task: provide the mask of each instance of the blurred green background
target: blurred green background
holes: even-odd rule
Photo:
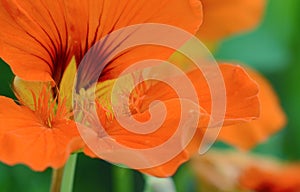
[[[257,69],[269,79],[280,98],[283,107],[288,117],[288,124],[285,129],[273,136],[265,143],[259,145],[253,151],[264,154],[273,155],[284,160],[296,161],[300,159],[300,49],[300,14],[299,10],[300,5],[300,1],[296,0],[269,0],[267,9],[264,20],[259,28],[254,31],[229,38],[225,40],[219,47],[215,53],[216,59],[239,61]],[[113,191],[118,192],[130,186],[130,182],[133,181],[132,191],[143,192],[144,182],[142,175],[138,172],[119,168],[106,162],[100,160],[87,158],[83,155],[79,155],[75,180],[74,191],[79,191],[92,192],[97,191],[108,192]],[[42,173],[35,173],[25,166],[19,165],[14,167],[10,167],[0,163],[0,192],[9,192],[20,191],[39,192],[48,191],[50,186],[51,170],[47,170]],[[188,165],[186,164],[182,166],[174,177],[175,184],[179,192],[195,192],[196,182]],[[13,77],[9,67],[2,61],[0,61],[0,95],[13,97],[10,87]],[[224,147],[224,144],[216,143],[215,147]]]

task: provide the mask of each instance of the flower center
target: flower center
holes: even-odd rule
[[[66,119],[71,116],[70,111],[67,109],[66,104],[67,99],[58,98],[54,98],[50,83],[44,82],[35,82],[25,81],[17,77],[14,79],[13,88],[15,93],[21,105],[23,105],[31,109],[36,115],[40,120],[43,125],[48,128],[52,128],[54,123],[59,120]]]
[[[53,99],[52,94],[50,90],[49,89],[48,91],[46,86],[44,86],[39,96],[37,98],[33,93],[32,95],[34,99],[34,111],[39,118],[40,116],[40,119],[43,124],[44,125],[49,128],[52,128],[55,123],[56,122],[63,119],[69,119],[71,115],[71,113],[67,110],[66,103],[66,99],[54,98]]]

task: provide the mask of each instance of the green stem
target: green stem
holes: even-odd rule
[[[68,161],[65,166],[62,180],[61,191],[64,192],[71,192],[73,191],[73,187],[75,172],[76,168],[77,154],[76,152],[75,154],[71,155]]]
[[[52,173],[52,177],[51,190],[49,191],[54,192],[60,192],[60,190],[62,181],[64,166],[63,168],[57,169],[53,169]]]
[[[113,181],[115,182],[114,187],[114,191],[117,192],[127,192],[134,191],[134,183],[133,172],[131,169],[125,168],[120,167],[115,165],[114,167],[113,165]]]
[[[74,155],[71,155],[68,161],[65,166],[59,169],[53,169],[52,175],[51,192],[72,192],[73,187],[73,183],[75,172],[76,162],[77,158],[77,154],[72,154]]]

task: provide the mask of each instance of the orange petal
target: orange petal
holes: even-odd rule
[[[192,33],[194,33],[198,30],[202,17],[201,3],[197,0],[179,0],[175,2],[170,0],[161,0],[163,1],[155,0],[150,2],[145,0],[135,1],[131,0],[127,1],[109,0],[111,1],[100,1],[88,0],[83,2],[79,0],[71,0],[66,2],[69,19],[71,22],[71,31],[73,36],[79,43],[81,47],[80,50],[80,54],[81,58],[88,49],[96,42],[103,37],[111,32],[130,25],[146,23],[157,23],[166,24],[179,27]],[[156,8],[154,12],[153,8],[154,4]]]
[[[248,68],[247,71],[252,78],[257,82],[260,88],[260,91],[258,96],[261,104],[261,114],[259,119],[246,123],[225,127],[222,130],[219,136],[219,139],[232,145],[246,149],[250,149],[257,143],[265,141],[268,137],[276,132],[282,128],[286,123],[286,118],[284,113],[280,105],[277,97],[269,82],[265,78],[255,71]]]
[[[71,29],[72,35],[78,44],[76,61],[80,61],[88,50],[93,45],[108,34],[122,28],[138,24],[151,23],[165,24],[178,27],[191,33],[195,34],[201,24],[202,18],[202,9],[200,1],[196,0],[179,0],[175,1],[169,0],[154,0],[150,1],[144,0],[135,1],[131,0],[127,1],[112,0],[108,1],[98,1],[88,0],[83,2],[78,0],[70,0],[67,4],[68,7],[69,19],[72,23]],[[166,59],[175,51],[171,49],[159,46],[149,46],[144,45],[121,52],[114,56],[114,58],[104,70],[101,79],[103,80],[115,78],[126,68],[137,61],[142,61],[148,59]],[[93,74],[97,80],[100,74],[100,69],[103,64],[106,57],[109,57],[112,51],[122,44],[127,35],[132,34],[122,34],[121,38],[105,40],[104,44],[98,47],[102,50],[97,50],[97,56],[93,55],[91,59],[98,57],[92,67],[90,63],[85,70],[83,74],[89,74],[89,77],[81,77],[88,78]],[[134,42],[140,38],[144,39],[152,33],[148,31],[142,36],[134,36]],[[152,8],[155,4],[155,10]],[[108,43],[110,41],[113,43]]]
[[[200,39],[209,42],[215,42],[221,40],[221,39],[234,34],[244,32],[253,28],[257,26],[262,17],[264,8],[265,8],[266,0],[225,0],[227,1],[219,0],[200,0],[203,4],[204,17],[202,26],[198,32],[197,35]]]
[[[15,1],[1,0],[0,5],[0,29],[0,57],[11,66],[12,69],[15,74],[23,79],[28,80],[51,81],[60,79],[61,71],[65,68],[68,63],[69,57],[69,35],[66,28],[67,26],[65,18],[63,5],[61,1],[56,1],[54,2],[50,0],[38,1],[24,0],[26,1]]]
[[[48,167],[59,168],[63,166],[67,160],[70,153],[81,148],[80,142],[78,142],[79,136],[75,123],[67,120],[59,120],[52,123],[53,127],[49,128],[45,127],[40,121],[39,117],[34,112],[28,108],[23,106],[19,106],[13,102],[13,100],[4,97],[0,97],[1,108],[0,111],[0,147],[0,160],[8,165],[25,164],[35,171],[40,171],[44,170]]]
[[[188,161],[191,156],[192,155],[188,153],[188,151],[184,150],[186,151],[183,151],[178,155],[177,156],[166,163],[162,164],[162,165],[147,169],[139,170],[140,171],[144,173],[149,174],[156,177],[170,177],[175,174],[175,173],[179,167],[181,165],[187,161]]]
[[[258,117],[260,112],[259,102],[258,97],[258,87],[256,83],[251,79],[247,73],[242,67],[234,65],[228,64],[220,64],[219,66],[222,76],[219,78],[223,78],[226,91],[226,109],[225,116],[224,125],[229,125],[247,121],[252,120]],[[212,101],[211,95],[207,79],[206,79],[201,71],[197,70],[194,70],[186,74],[191,81],[196,91],[198,96],[198,100],[201,107],[210,114]],[[167,100],[173,98],[177,98],[178,96],[172,88],[167,86],[163,83],[157,83],[148,90],[146,96],[145,100],[143,105],[148,106],[151,101],[158,100]],[[174,81],[180,83],[183,77],[175,77]]]
[[[201,128],[198,127],[195,134],[190,142],[185,149],[181,151],[178,155],[171,159],[167,162],[161,165],[146,169],[138,170],[144,173],[152,175],[158,177],[169,177],[175,174],[175,173],[180,166],[187,161],[200,149],[200,145],[205,132],[205,129]]]
[[[225,84],[227,101],[226,108],[225,120],[224,125],[237,124],[235,123],[249,121],[258,118],[260,114],[260,105],[258,95],[259,91],[259,87],[257,86],[256,82],[252,80],[248,74],[241,66],[237,66],[228,64],[221,64],[220,66],[224,79]]]

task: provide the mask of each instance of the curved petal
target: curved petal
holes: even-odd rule
[[[223,63],[218,66],[223,76],[224,83],[226,90],[226,110],[225,114],[224,125],[230,125],[251,120],[256,119],[260,113],[260,109],[258,95],[259,90],[256,82],[251,79],[247,73],[241,66]],[[210,90],[207,79],[205,78],[203,73],[199,70],[194,70],[186,74],[191,81],[197,93],[199,102],[202,108],[210,114],[211,112],[211,106],[212,100]],[[171,88],[167,86],[163,83],[157,83],[148,90],[145,98],[144,99],[143,106],[148,106],[151,101],[158,100],[166,100],[178,97],[175,91]],[[179,79],[184,77],[175,77],[177,82],[183,82]]]
[[[235,123],[241,122],[250,121],[258,118],[260,114],[260,104],[258,96],[259,92],[259,88],[257,84],[241,66],[238,65],[222,64],[220,66],[224,79],[226,91],[227,100],[226,109],[225,120],[224,125],[237,124]]]
[[[203,4],[203,8],[204,14],[203,24],[197,34],[200,39],[209,42],[215,42],[221,40],[221,39],[234,34],[244,32],[248,30],[252,29],[257,26],[260,21],[262,17],[264,8],[265,8],[266,0],[225,0],[227,1],[219,0],[200,0]]]
[[[280,105],[277,97],[275,92],[272,88],[269,82],[262,76],[257,72],[248,68],[247,71],[250,76],[257,82],[260,88],[260,91],[258,95],[261,105],[261,113],[260,117],[256,120],[246,123],[225,127],[220,132],[219,139],[232,145],[246,149],[250,149],[256,144],[264,141],[271,135],[283,128],[286,123],[286,117]]]
[[[104,63],[110,63],[105,67],[100,79],[105,80],[115,78],[126,68],[137,61],[142,61],[148,59],[166,59],[175,51],[167,47],[145,45],[121,51],[118,54],[111,56],[112,52],[126,39],[126,36],[132,36],[129,32],[121,33],[122,38],[112,37],[107,37],[106,35],[125,27],[138,24],[151,23],[155,23],[164,24],[180,28],[189,32],[195,34],[201,24],[202,18],[202,9],[200,1],[196,0],[179,0],[175,1],[169,0],[157,0],[151,1],[143,0],[135,1],[131,0],[127,1],[115,0],[94,1],[90,0],[84,2],[77,0],[69,0],[68,7],[69,19],[72,23],[71,30],[74,38],[78,45],[77,50],[76,59],[79,63],[90,47],[104,37],[109,38],[104,40],[96,51],[98,55],[92,55],[93,59],[97,58],[93,65],[89,64],[80,78],[89,78],[93,75],[98,79]],[[143,37],[139,36],[133,38],[129,43],[133,42],[156,32],[146,31]],[[112,57],[110,61],[106,61],[108,57]],[[89,77],[82,77],[86,74],[89,74]],[[155,9],[152,8],[155,4]],[[82,14],[77,14],[79,12]]]
[[[26,0],[13,1],[5,0],[1,0],[0,5],[0,29],[0,56],[5,62],[9,64],[16,75],[26,80],[53,81],[54,79],[57,83],[61,77],[61,73],[68,63],[69,59],[70,45],[64,8],[63,1],[58,1],[44,0],[40,1]]]
[[[0,147],[0,161],[1,161],[9,165],[21,164],[25,164],[35,171],[40,171],[44,170],[48,167],[58,168],[62,167],[67,160],[70,153],[79,149],[80,146],[78,141],[79,135],[75,123],[69,120],[58,120],[52,123],[53,128],[47,128],[33,111],[26,107],[17,105],[10,98],[0,97],[1,108],[0,111]]]
[[[146,169],[138,170],[144,173],[152,175],[158,177],[169,177],[175,174],[175,173],[180,166],[187,161],[199,150],[201,142],[205,133],[205,129],[203,128],[198,128],[195,133],[195,134],[192,139],[189,143],[184,150],[181,151],[178,155],[171,159],[167,162],[161,165]],[[202,126],[204,125],[203,123]]]
[[[88,0],[83,2],[78,0],[71,0],[66,2],[67,6],[68,14],[71,24],[72,33],[74,37],[78,42],[80,46],[80,54],[81,58],[88,49],[97,41],[111,32],[130,25],[146,23],[157,23],[166,24],[179,27],[192,33],[195,33],[198,29],[202,18],[201,3],[197,0],[179,0],[175,2],[169,0],[157,1],[159,0],[151,1],[152,2],[144,0],[136,1],[104,0],[98,1]],[[153,9],[153,5],[155,5],[156,9]]]

